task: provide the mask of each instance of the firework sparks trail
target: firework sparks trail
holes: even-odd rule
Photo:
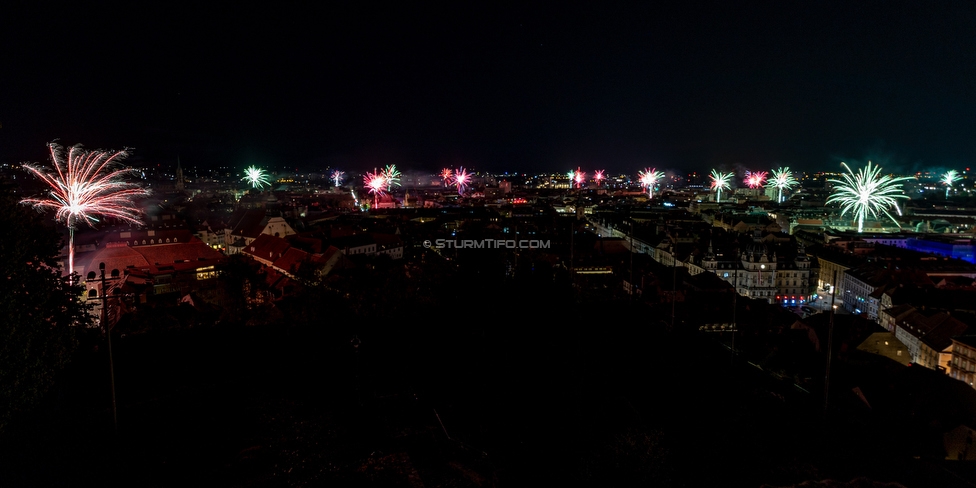
[[[250,166],[245,171],[245,175],[242,179],[242,181],[246,181],[251,184],[252,188],[260,190],[267,186],[270,186],[270,181],[264,170],[255,166]]]
[[[720,202],[721,194],[722,189],[730,189],[730,183],[735,174],[731,173],[723,173],[713,169],[711,172],[711,176],[712,182],[711,187],[717,190],[716,202]]]
[[[334,183],[334,187],[339,187],[345,176],[345,172],[337,170],[332,172],[331,177]]]
[[[573,172],[573,180],[576,184],[577,189],[579,189],[584,181],[585,181],[585,177],[586,173],[582,172],[580,168]]]
[[[598,187],[600,186],[603,179],[605,179],[605,171],[603,170],[598,170],[594,172],[594,179],[596,182]]]
[[[378,197],[385,194],[385,190],[388,186],[384,174],[375,170],[372,173],[368,172],[364,175],[364,179],[365,187],[368,188],[368,193],[373,194],[374,200],[374,209],[377,205]]]
[[[454,172],[453,181],[453,185],[457,187],[458,193],[460,195],[462,195],[470,182],[470,176],[465,169],[462,167]]]
[[[93,227],[100,217],[114,218],[126,223],[139,225],[141,212],[134,202],[136,198],[147,196],[151,193],[137,184],[126,181],[125,177],[139,174],[138,170],[120,167],[120,161],[129,154],[124,151],[87,151],[77,144],[66,151],[59,144],[49,143],[49,148],[53,170],[32,164],[24,164],[23,167],[51,187],[48,198],[24,198],[21,203],[30,205],[39,210],[54,208],[56,220],[65,224],[69,230],[69,277],[73,272],[74,250],[73,246],[74,232],[80,222]]]
[[[750,188],[754,189],[758,188],[763,187],[766,181],[768,173],[760,171],[761,172],[753,172],[747,171],[745,175],[744,183]]]
[[[649,198],[653,198],[654,187],[658,184],[659,181],[665,177],[664,173],[654,168],[649,168],[639,172],[639,181],[642,187],[647,187]]]
[[[440,176],[443,181],[445,185],[449,185],[452,180],[453,182],[453,170],[449,168],[445,168],[441,171]]]
[[[948,199],[950,189],[953,183],[962,179],[959,175],[958,171],[954,170],[950,170],[944,174],[941,179],[941,183],[946,186],[946,199]]]
[[[401,186],[400,180],[401,174],[397,169],[395,165],[388,165],[383,169],[382,176],[386,183],[386,191],[392,191],[392,186]]]
[[[354,200],[354,204],[356,208],[359,208],[362,212],[362,209],[360,203],[356,194],[355,189],[350,189],[350,192]]]
[[[773,177],[766,185],[778,188],[778,196],[777,203],[782,203],[783,195],[783,190],[789,190],[800,183],[793,175],[789,168],[790,167],[781,167],[772,171]]]
[[[898,182],[913,179],[909,177],[897,177],[890,175],[880,175],[881,167],[874,165],[869,161],[866,166],[860,169],[856,173],[845,163],[841,164],[849,171],[843,175],[843,180],[832,179],[828,181],[836,184],[834,191],[825,203],[839,203],[842,209],[841,216],[851,212],[858,223],[858,233],[862,232],[865,218],[869,215],[877,219],[881,215],[885,215],[900,227],[896,219],[889,213],[888,209],[894,207],[900,212],[897,205],[897,200],[910,198],[902,192],[902,185]]]

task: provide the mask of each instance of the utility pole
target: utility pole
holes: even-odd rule
[[[674,332],[675,314],[676,292],[676,268],[677,270],[676,262],[673,262],[672,265],[673,270],[672,293],[671,302],[672,300],[671,321],[671,331]],[[673,245],[671,249],[673,257]]]
[[[570,265],[571,281],[575,286],[574,265],[575,236],[575,227],[576,221],[575,208],[574,210],[574,214],[571,221],[571,238],[570,261]]]
[[[101,283],[101,291],[102,309],[101,318],[106,335],[109,360],[110,383],[113,424],[114,432],[117,437],[118,434],[117,409],[114,375],[114,367],[111,336],[111,328],[108,320],[107,303],[108,298],[105,273],[105,263],[99,263]]]
[[[733,296],[732,319],[731,355],[731,364],[734,368],[735,348],[736,320],[737,298],[738,292],[737,285],[737,281],[739,273],[738,267],[739,263],[739,259],[738,246],[736,246],[733,262],[734,277],[733,282]]]
[[[837,290],[837,270],[835,269],[833,273],[834,292],[831,298],[831,307],[828,328],[827,358],[825,378],[824,397],[824,413],[826,416],[828,407],[830,374],[832,355],[833,335],[835,311],[836,309],[834,304]]]
[[[633,221],[631,218],[630,225],[630,301],[634,300],[635,285],[634,282],[634,257],[633,238],[634,240],[633,231],[634,233],[633,225]]]

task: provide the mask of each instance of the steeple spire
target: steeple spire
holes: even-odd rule
[[[177,159],[176,180],[176,190],[181,192],[185,190],[185,182],[182,170],[180,163],[179,155]]]

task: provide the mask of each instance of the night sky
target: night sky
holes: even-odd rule
[[[108,149],[135,148],[133,161],[203,166],[336,167],[356,171],[394,163],[405,169],[435,170],[450,165],[493,171],[562,171],[577,167],[632,173],[645,167],[706,171],[715,166],[765,169],[778,164],[804,170],[837,169],[839,161],[873,160],[897,171],[976,165],[976,2],[752,2],[690,3],[643,2],[642,6],[472,6],[463,1],[452,6],[373,5],[288,7],[286,2],[265,2],[262,7],[180,7],[171,2],[125,3],[99,9],[52,3],[22,7],[3,6],[0,22],[0,162],[40,161],[50,140]]]

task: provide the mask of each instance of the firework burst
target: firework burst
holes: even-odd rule
[[[944,174],[941,179],[941,183],[946,186],[946,199],[948,199],[950,189],[953,183],[962,179],[959,175],[958,171],[954,170],[950,170]]]
[[[730,187],[730,183],[735,174],[731,173],[723,173],[713,169],[710,177],[712,181],[711,187],[715,189],[717,193],[716,198],[716,202],[720,202],[721,196],[721,192],[723,189],[728,190]]]
[[[376,207],[378,197],[385,194],[385,189],[389,186],[383,173],[375,170],[372,173],[368,172],[364,175],[364,186],[368,189],[368,193],[372,194],[374,198],[374,207]]]
[[[586,173],[582,172],[579,167],[573,174],[572,180],[575,182],[577,189],[579,189],[584,181],[585,181],[585,177]]]
[[[391,191],[393,186],[401,186],[400,180],[401,174],[397,169],[395,165],[388,165],[383,169],[382,175],[386,183],[386,190]]]
[[[137,184],[126,181],[126,177],[138,174],[137,170],[120,167],[120,161],[129,154],[124,151],[86,151],[79,145],[69,148],[67,152],[59,144],[49,143],[49,148],[53,170],[32,164],[24,164],[23,167],[51,187],[48,198],[30,198],[20,201],[41,210],[52,209],[56,211],[55,218],[66,225],[69,230],[69,275],[73,274],[74,251],[73,246],[74,231],[80,222],[93,227],[100,217],[111,217],[130,224],[139,225],[141,213],[133,201],[137,198],[147,196],[151,193]]]
[[[341,184],[346,174],[342,171],[336,170],[331,173],[331,177],[330,177],[333,181],[335,187],[339,187]]]
[[[454,172],[453,181],[453,185],[457,187],[458,193],[459,195],[463,194],[470,182],[471,177],[463,167],[462,167]]]
[[[255,166],[250,166],[245,171],[245,175],[242,179],[242,181],[246,181],[255,189],[261,190],[265,187],[270,186],[270,181],[266,172],[262,169]]]
[[[445,168],[441,171],[440,176],[443,181],[445,185],[449,185],[452,180],[453,182],[453,170],[449,168]]]
[[[600,186],[603,179],[604,181],[605,177],[605,173],[604,170],[598,170],[594,172],[594,177],[593,177],[597,184],[597,186]]]
[[[754,189],[762,187],[765,183],[767,178],[768,172],[753,172],[747,171],[745,175],[744,181],[746,185],[750,188]]]
[[[789,168],[790,167],[782,167],[772,171],[773,176],[772,180],[769,181],[767,185],[778,189],[778,196],[777,203],[781,203],[783,198],[783,190],[789,190],[800,183],[793,175]]]
[[[895,207],[898,211],[897,200],[910,198],[902,192],[902,185],[898,182],[913,179],[909,177],[895,177],[891,175],[881,175],[881,167],[868,162],[866,167],[860,168],[856,174],[845,162],[841,164],[849,171],[844,174],[842,180],[832,179],[828,181],[836,184],[834,191],[825,203],[839,203],[842,209],[841,217],[851,211],[858,223],[858,232],[862,232],[865,218],[869,215],[877,219],[881,215],[886,216],[898,225],[897,220],[889,213],[888,208]]]
[[[665,177],[663,172],[653,168],[649,168],[639,172],[639,181],[642,187],[647,188],[649,196],[649,198],[653,198],[653,191],[658,182]]]

